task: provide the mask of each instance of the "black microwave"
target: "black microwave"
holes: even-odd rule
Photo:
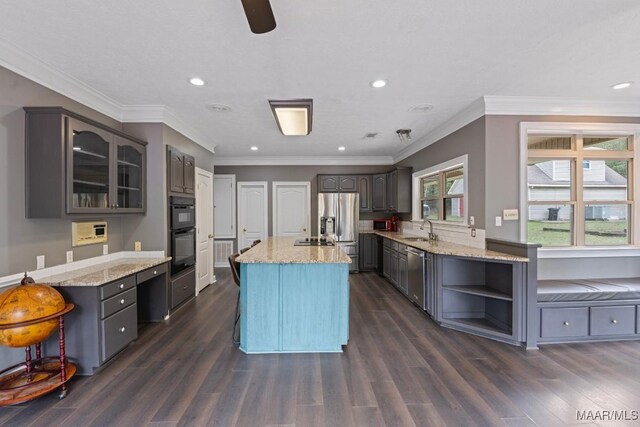
[[[170,228],[173,230],[195,227],[195,198],[178,197],[172,196],[170,198]]]

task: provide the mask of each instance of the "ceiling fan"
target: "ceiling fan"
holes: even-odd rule
[[[261,34],[266,33],[275,29],[276,24],[272,9],[269,0],[241,0],[251,31],[256,34]]]

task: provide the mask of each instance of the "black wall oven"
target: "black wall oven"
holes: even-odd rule
[[[195,220],[195,199],[193,198],[170,196],[170,231],[171,271],[172,275],[184,270],[195,265],[196,257],[195,253],[196,245]]]

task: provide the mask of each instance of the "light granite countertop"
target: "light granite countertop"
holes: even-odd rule
[[[158,265],[162,264],[171,260],[171,257],[156,257],[152,258],[126,258],[100,263],[87,267],[43,278],[37,280],[37,282],[54,286],[64,287],[79,286],[91,287],[100,286]]]
[[[238,257],[237,261],[241,263],[347,263],[351,263],[351,259],[342,249],[337,246],[293,246],[296,238],[282,237],[269,237],[243,254]]]
[[[390,232],[374,231],[373,233],[412,247],[432,253],[436,254],[457,256],[474,258],[521,262],[528,262],[529,258],[494,251],[441,241],[418,241],[406,240],[410,238],[422,237],[396,232]]]

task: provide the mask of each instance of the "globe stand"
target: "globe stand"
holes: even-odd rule
[[[42,357],[41,350],[41,342],[35,344],[36,355],[34,360],[31,354],[31,345],[25,347],[25,362],[10,367],[0,372],[0,406],[14,405],[35,399],[56,389],[61,388],[59,399],[66,397],[67,391],[67,383],[75,374],[77,370],[75,364],[68,362],[65,352],[64,315],[73,310],[74,304],[66,304],[62,311],[46,317],[31,321],[1,325],[0,329],[8,329],[32,325],[56,318],[58,322],[59,357]]]

